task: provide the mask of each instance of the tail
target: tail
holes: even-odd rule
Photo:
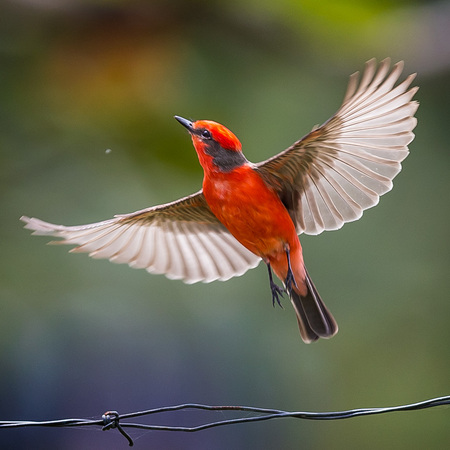
[[[333,316],[323,302],[316,289],[305,267],[305,283],[308,290],[306,296],[301,296],[294,288],[290,290],[289,295],[297,316],[297,319],[302,339],[306,344],[317,340],[321,337],[324,338],[330,338],[336,334],[338,330],[338,326]]]

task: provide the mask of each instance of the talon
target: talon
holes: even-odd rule
[[[280,298],[281,298],[285,291],[284,289],[274,283],[271,285],[272,299],[273,307],[275,307],[275,300],[279,306],[283,309],[283,307]]]
[[[276,284],[273,280],[272,272],[271,270],[270,263],[267,263],[268,270],[269,274],[269,279],[272,296],[272,300],[273,306],[274,308],[276,302],[283,310],[283,307],[281,303],[281,298],[284,293],[285,293],[285,289],[284,289]]]

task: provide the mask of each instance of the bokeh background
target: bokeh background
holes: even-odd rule
[[[241,404],[289,410],[322,411],[404,404],[450,393],[449,206],[450,2],[360,0],[196,1],[6,0],[0,3],[0,350],[0,420],[40,420],[76,417],[97,417],[111,408],[122,413],[188,402],[215,404]],[[247,157],[256,162],[279,152],[332,115],[342,101],[349,74],[362,69],[366,59],[389,57],[406,60],[405,73],[418,72],[418,125],[410,153],[391,191],[360,220],[334,232],[301,237],[309,272],[341,327],[337,337],[307,346],[300,341],[295,316],[287,299],[284,310],[272,308],[265,266],[225,283],[189,285],[79,254],[67,255],[67,247],[45,246],[46,238],[30,236],[18,219],[23,214],[66,225],[84,224],[179,198],[198,190],[203,176],[189,137],[172,115],[217,120],[232,129],[242,141]],[[291,419],[221,428],[187,435],[132,430],[138,448],[185,449],[252,449],[447,448],[450,441],[449,408],[328,422],[309,422]],[[0,430],[0,448],[67,449],[125,448],[127,442],[115,431],[34,429]],[[188,425],[234,417],[224,413],[198,414],[168,414],[152,423]]]

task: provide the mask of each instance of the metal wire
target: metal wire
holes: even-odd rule
[[[0,421],[0,428],[27,427],[81,427],[85,426],[100,427],[105,431],[116,428],[127,439],[129,446],[133,446],[133,440],[123,428],[132,428],[156,431],[185,432],[196,432],[211,428],[236,424],[263,421],[281,418],[293,418],[311,420],[334,420],[394,412],[419,410],[446,405],[450,405],[450,396],[443,396],[415,403],[391,407],[365,408],[331,412],[290,412],[274,409],[261,408],[248,406],[215,406],[190,403],[147,410],[119,415],[118,411],[109,411],[103,414],[101,419],[64,419],[45,421]],[[195,409],[211,411],[239,411],[255,413],[259,415],[205,423],[194,427],[153,425],[149,424],[125,422],[122,420],[168,412],[178,411],[187,409]]]

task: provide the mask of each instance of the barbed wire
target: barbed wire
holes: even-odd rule
[[[446,405],[450,405],[450,396],[443,396],[415,403],[398,406],[388,407],[364,408],[331,412],[290,412],[281,410],[244,406],[215,406],[191,403],[145,410],[121,415],[116,411],[108,411],[103,414],[101,419],[64,419],[44,421],[0,421],[0,428],[31,427],[101,427],[104,431],[116,428],[127,440],[130,446],[134,445],[133,440],[123,428],[133,428],[145,430],[179,432],[196,432],[211,428],[241,423],[257,422],[282,418],[293,418],[311,420],[335,420],[395,412],[419,410]],[[178,411],[188,409],[194,409],[212,411],[238,411],[261,414],[257,415],[205,423],[200,425],[190,427],[182,426],[169,426],[127,422],[122,420],[168,412]]]

